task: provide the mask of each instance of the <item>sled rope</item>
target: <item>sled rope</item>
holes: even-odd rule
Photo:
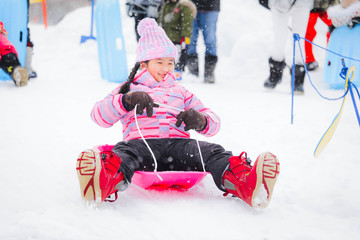
[[[149,150],[153,158],[154,162],[154,171],[159,179],[162,181],[163,180],[159,174],[157,174],[157,161],[153,152],[149,146],[147,142],[143,136],[141,132],[138,124],[136,110],[137,112],[137,105],[136,103],[134,110],[135,121],[137,128],[138,131],[142,139]]]
[[[355,110],[356,115],[360,126],[360,118],[352,90],[352,88],[354,88],[358,94],[360,100],[360,95],[358,90],[355,84],[350,81],[349,80],[349,85],[345,92],[342,96],[335,98],[330,98],[326,97],[320,93],[320,92],[315,86],[312,81],[309,73],[306,66],[300,43],[300,39],[302,39],[324,50],[334,54],[343,58],[342,61],[343,68],[342,69],[340,75],[345,81],[348,69],[345,65],[344,58],[355,61],[360,62],[360,59],[357,59],[345,56],[320,46],[312,42],[311,41],[299,36],[299,34],[295,33],[293,35],[294,39],[293,50],[293,57],[292,80],[292,92],[291,115],[291,124],[293,124],[293,116],[294,94],[295,72],[295,54],[296,42],[298,43],[299,51],[300,49],[300,54],[305,70],[307,76],[312,87],[313,87],[320,97],[324,98],[324,99],[333,101],[334,100],[338,100],[342,99],[350,92],[353,102]]]
[[[154,172],[158,173],[157,172],[157,161],[155,156],[153,152],[148,144],[146,140],[143,136],[139,127],[136,115],[135,113],[134,115],[135,117],[135,121],[137,128],[137,129],[142,139],[149,150],[153,158],[155,166]],[[206,172],[202,155],[198,139],[197,138],[196,133],[195,136],[199,152],[202,165],[204,173],[205,172]],[[155,102],[154,103],[159,105],[165,107],[180,111],[180,112],[184,110],[182,110],[178,108],[163,104]],[[163,180],[159,174],[157,174],[158,178],[162,181]],[[134,109],[134,112],[136,113],[137,105],[136,105]]]
[[[199,152],[202,165],[203,171],[206,172],[204,163],[200,147],[199,142],[197,136],[197,134],[195,134],[195,137],[197,144]],[[178,108],[163,104],[156,102],[154,103],[160,106],[164,106],[163,107],[169,108],[180,111],[181,113],[183,110]],[[195,130],[194,132],[196,132]]]
[[[360,118],[358,109],[356,103],[354,94],[353,89],[354,88],[360,100],[360,94],[356,86],[352,81],[352,80],[355,75],[355,67],[353,66],[348,69],[345,64],[344,58],[359,62],[360,60],[341,55],[335,52],[322,47],[302,37],[301,37],[297,33],[293,34],[294,39],[293,46],[293,56],[292,79],[292,92],[291,115],[291,124],[293,124],[293,113],[294,95],[295,73],[295,55],[296,41],[298,44],[299,50],[306,74],[312,87],[315,89],[319,96],[327,100],[336,100],[343,99],[341,107],[339,112],[334,119],[332,123],[328,129],[320,140],[314,152],[314,156],[317,157],[322,151],[326,146],[333,136],[341,117],[346,96],[350,92],[357,119],[360,127]],[[300,38],[324,50],[334,54],[341,57],[343,67],[339,76],[345,80],[345,93],[341,97],[335,98],[330,98],[323,96],[315,86],[312,81],[307,69],[301,47],[300,42]],[[351,74],[351,79],[349,79]]]

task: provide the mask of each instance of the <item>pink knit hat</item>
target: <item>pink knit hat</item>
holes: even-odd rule
[[[168,37],[163,29],[158,25],[154,19],[150,18],[145,18],[140,21],[137,30],[140,36],[137,51],[136,61],[138,62],[145,61],[158,58],[167,57],[173,57],[175,60],[177,56],[177,49]]]

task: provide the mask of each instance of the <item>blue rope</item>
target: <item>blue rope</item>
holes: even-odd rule
[[[320,92],[315,86],[312,81],[306,66],[302,52],[301,46],[300,43],[300,39],[302,39],[306,40],[306,39],[301,37],[297,34],[293,34],[298,36],[296,37],[294,36],[295,41],[298,41],[298,45],[300,50],[300,54],[302,59],[303,64],[305,68],[306,74],[312,87],[313,87],[320,97],[324,98],[324,99],[332,101],[339,100],[345,97],[348,92],[348,88],[347,90],[342,96],[335,98],[329,98],[321,94]],[[341,73],[344,73],[345,71],[345,79],[346,77],[347,69],[344,64],[344,62],[343,61],[344,68],[343,68]],[[319,46],[321,48],[333,53],[335,52],[331,51]],[[341,56],[343,56],[342,55],[335,53],[336,55]],[[313,44],[312,42],[308,40],[307,41]],[[314,44],[314,45],[318,46],[319,45]],[[346,58],[348,57],[343,57]],[[359,61],[360,63],[360,60],[358,60]]]
[[[349,85],[345,92],[342,96],[335,98],[329,98],[321,94],[320,92],[315,86],[312,81],[304,60],[300,43],[300,39],[302,39],[324,50],[334,54],[343,58],[342,63],[343,67],[341,71],[340,75],[345,81],[348,69],[345,65],[345,63],[344,58],[359,62],[360,62],[360,60],[358,59],[347,57],[325,48],[318,45],[302,37],[301,38],[299,34],[295,33],[293,35],[294,39],[293,50],[293,55],[292,78],[292,92],[291,115],[291,124],[293,124],[293,116],[294,94],[295,72],[295,52],[296,42],[298,42],[298,46],[300,50],[300,53],[305,70],[307,76],[312,87],[315,89],[319,96],[327,100],[331,100],[332,101],[341,99],[345,97],[346,95],[350,90],[350,92],[355,109],[356,115],[358,119],[359,124],[360,126],[360,118],[352,90],[353,86],[358,95],[358,96],[360,100],[360,95],[358,90],[355,85],[351,82],[348,83]]]
[[[295,35],[298,35],[298,40],[299,38],[304,40],[324,50],[332,53],[343,58],[349,59],[355,61],[360,62],[360,59],[357,59],[345,56],[337,53],[328,49],[318,45],[305,38],[301,37],[297,34]]]
[[[350,89],[350,93],[352,98],[353,106],[354,104],[355,113],[357,117],[359,125],[360,127],[360,118],[358,109],[356,103],[354,95],[352,90],[353,86],[356,91],[358,95],[358,96],[360,100],[360,95],[358,90],[355,85],[355,83],[354,85],[351,81],[350,84],[350,85],[348,89]]]

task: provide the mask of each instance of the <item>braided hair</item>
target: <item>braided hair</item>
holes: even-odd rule
[[[119,91],[120,94],[124,94],[128,92],[129,92],[130,88],[130,84],[134,81],[134,78],[137,72],[140,67],[140,62],[136,62],[136,63],[131,72],[129,75],[129,76],[126,83],[122,85]]]

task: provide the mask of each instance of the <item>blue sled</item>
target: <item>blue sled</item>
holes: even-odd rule
[[[7,39],[13,44],[16,49],[19,56],[20,65],[24,66],[25,64],[26,53],[27,35],[27,11],[28,13],[27,5],[27,1],[21,0],[1,0],[0,15],[0,19],[4,24],[6,30],[7,30],[8,34]],[[6,81],[12,79],[0,68],[0,80]]]
[[[328,49],[340,55],[351,58],[355,59],[360,60],[360,24],[358,24],[353,28],[349,28],[348,26],[344,26],[337,28],[335,28],[330,37],[328,45]],[[328,51],[325,60],[323,78],[324,82],[328,84],[331,88],[336,89],[345,89],[345,80],[340,77],[340,73],[343,66],[341,60],[343,57],[334,54]],[[360,85],[360,61],[351,60],[346,58],[344,58],[345,63],[347,67],[355,66],[355,74],[353,82],[358,88]]]
[[[97,0],[95,10],[96,31],[97,35],[96,35],[98,46],[99,61],[102,78],[112,82],[125,82],[128,76],[128,72],[126,55],[124,38],[122,32],[122,28],[120,6],[118,0]]]

